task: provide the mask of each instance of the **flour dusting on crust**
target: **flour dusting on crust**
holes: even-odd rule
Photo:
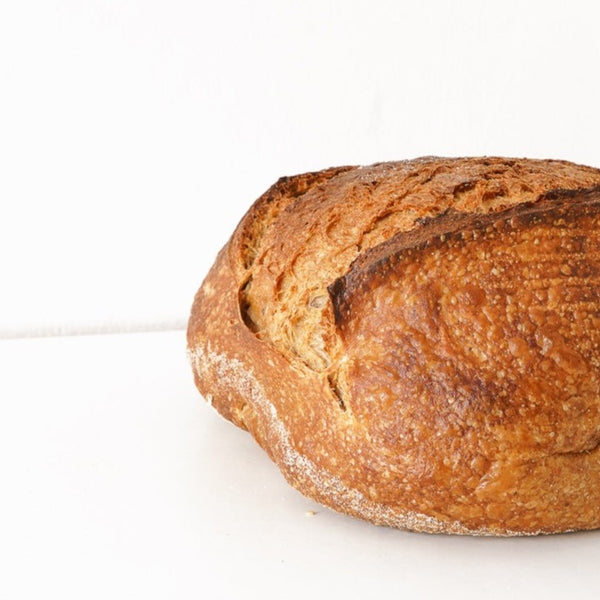
[[[293,481],[304,480],[316,489],[327,502],[328,506],[336,510],[344,509],[357,516],[379,524],[398,528],[431,533],[442,533],[477,535],[482,536],[490,535],[499,536],[536,535],[540,532],[526,533],[508,530],[500,531],[483,528],[474,530],[467,528],[459,522],[446,522],[418,512],[396,510],[389,506],[374,502],[366,497],[360,491],[347,487],[338,477],[319,467],[308,458],[297,451],[292,444],[289,433],[278,416],[275,406],[268,398],[263,387],[256,378],[251,369],[247,368],[241,361],[214,350],[209,341],[205,348],[201,345],[188,349],[188,357],[197,374],[201,377],[210,372],[216,373],[223,391],[228,390],[240,393],[263,420],[272,435],[276,438],[281,461],[279,465],[285,477]]]

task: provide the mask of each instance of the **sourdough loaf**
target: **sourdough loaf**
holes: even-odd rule
[[[253,204],[218,257],[195,298],[188,328],[188,350],[198,389],[226,419],[249,431],[279,467],[287,480],[304,494],[336,510],[377,523],[419,531],[490,535],[525,535],[600,527],[600,170],[561,161],[493,158],[427,159],[338,168],[281,179]]]

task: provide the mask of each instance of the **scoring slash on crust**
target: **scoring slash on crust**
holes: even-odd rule
[[[600,284],[600,171],[560,161],[427,158],[358,168],[342,167],[280,180],[253,205],[218,258],[195,298],[188,330],[188,349],[198,388],[224,417],[249,430],[296,489],[336,510],[377,523],[418,531],[488,535],[530,535],[599,527],[600,521]]]

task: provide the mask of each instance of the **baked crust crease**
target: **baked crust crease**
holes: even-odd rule
[[[195,298],[188,329],[188,349],[198,389],[225,418],[250,431],[292,485],[306,495],[334,509],[372,522],[418,531],[486,535],[526,535],[596,528],[600,519],[600,170],[560,161],[490,158],[445,159],[430,158],[360,167],[344,167],[282,179],[253,204],[218,257]]]

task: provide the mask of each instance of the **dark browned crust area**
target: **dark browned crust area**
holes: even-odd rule
[[[559,161],[428,158],[361,168],[345,167],[280,180],[249,210],[196,296],[188,330],[188,344],[198,388],[225,417],[251,432],[297,489],[333,508],[378,523],[421,531],[507,535],[545,533],[600,527],[600,248],[600,171]]]
[[[529,226],[533,223],[542,221],[548,223],[564,218],[576,219],[591,211],[596,211],[600,196],[600,186],[589,189],[569,190],[555,190],[545,195],[534,202],[527,202],[502,211],[483,214],[457,211],[450,208],[435,216],[421,219],[417,228],[405,232],[401,232],[379,245],[361,254],[350,266],[348,272],[327,287],[333,305],[336,324],[340,328],[349,317],[349,298],[360,291],[368,292],[376,279],[380,279],[409,256],[458,241],[463,243],[470,235],[472,239],[484,239],[486,230],[510,225],[516,228]]]
[[[600,401],[600,193],[596,191],[563,194],[499,213],[480,216],[447,213],[424,225],[417,236],[400,234],[374,262],[359,260],[347,276],[331,289],[336,317],[346,352],[338,379],[346,390],[345,404],[375,447],[395,449],[387,461],[386,480],[376,474],[382,492],[392,498],[410,481],[408,503],[415,488],[427,498],[427,513],[458,518],[476,529],[496,518],[510,529],[543,530],[549,519],[561,529],[580,528],[598,520],[600,491],[589,483],[599,479]]]

